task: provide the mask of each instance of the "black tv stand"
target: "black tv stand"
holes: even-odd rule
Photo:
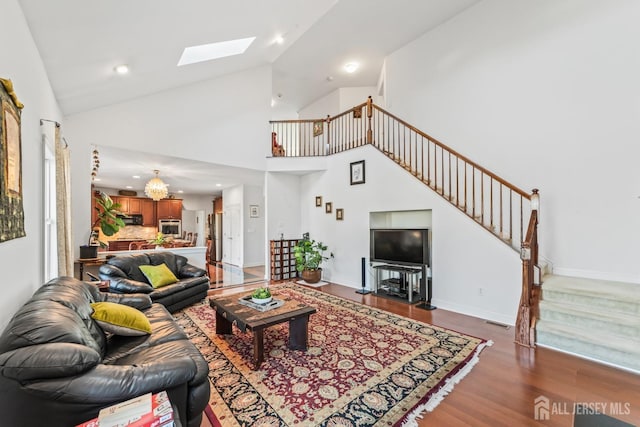
[[[378,294],[396,297],[407,300],[411,304],[423,298],[420,285],[421,281],[418,275],[424,274],[424,269],[418,266],[410,266],[387,264],[374,265],[375,275],[374,287],[373,292]],[[398,277],[392,277],[385,279],[381,279],[381,271],[386,271],[398,273]]]

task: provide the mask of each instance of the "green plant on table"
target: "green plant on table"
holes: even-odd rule
[[[252,294],[252,298],[261,299],[265,299],[271,297],[271,294],[269,288],[265,287],[262,287],[255,289]]]
[[[154,240],[149,241],[150,244],[154,244],[157,246],[161,246],[167,242],[167,238],[166,237],[162,232],[158,232]]]

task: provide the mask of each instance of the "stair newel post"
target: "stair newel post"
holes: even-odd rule
[[[326,153],[329,154],[333,154],[335,151],[332,146],[331,141],[331,119],[330,115],[327,115],[327,117],[325,120],[327,124],[327,131],[326,140],[327,148]]]
[[[372,98],[370,95],[367,99],[367,103],[366,106],[367,110],[368,126],[366,140],[367,144],[371,144],[373,142],[372,125]]]
[[[521,295],[516,324],[516,335],[515,340],[517,344],[529,347],[535,347],[535,339],[534,335],[535,327],[535,319],[532,319],[532,306],[531,308],[534,279],[534,270],[538,262],[538,249],[537,232],[539,201],[538,189],[533,189],[532,193],[529,197],[530,202],[531,214],[526,234],[521,244],[522,276],[522,284]]]

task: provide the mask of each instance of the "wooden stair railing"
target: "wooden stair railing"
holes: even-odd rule
[[[525,242],[536,257],[527,268],[534,268],[537,263],[537,237],[525,238],[524,229],[525,223],[529,224],[527,232],[531,229],[530,221],[535,217],[525,220],[531,209],[531,195],[430,136],[374,104],[370,96],[367,101],[333,117],[321,119],[271,121],[273,155],[287,157],[326,156],[370,144],[488,231],[522,255]],[[523,273],[523,292],[530,292],[522,297],[517,319],[520,324],[531,317],[521,320],[525,312],[530,313],[530,306],[532,286],[524,284],[525,278]],[[516,342],[526,346],[532,345],[531,339],[517,332]],[[534,193],[536,202],[538,197],[537,189]],[[537,235],[537,226],[531,232]],[[533,279],[533,274],[525,280]]]

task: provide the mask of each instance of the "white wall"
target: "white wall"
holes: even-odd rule
[[[243,208],[244,226],[244,260],[243,267],[250,267],[264,265],[266,244],[265,239],[265,206],[262,186],[255,186],[245,185],[243,188],[244,210]],[[254,205],[258,207],[258,218],[250,217],[250,206]]]
[[[511,1],[485,0],[389,56],[386,61],[387,104],[390,111],[523,189],[539,188],[541,195],[541,253],[552,262],[556,273],[640,283],[640,253],[636,243],[640,238],[640,182],[637,163],[640,153],[637,137],[640,133],[640,86],[638,82],[640,63],[637,58],[640,36],[640,2],[629,0],[606,2],[595,0],[575,0]]]
[[[521,264],[518,254],[460,212],[374,148],[367,146],[329,157],[327,170],[302,176],[300,182],[301,232],[310,232],[311,237],[326,244],[335,257],[323,264],[323,277],[327,280],[356,288],[361,286],[361,257],[369,258],[369,212],[413,210],[432,210],[432,253],[433,303],[438,307],[510,324],[514,323],[520,295],[521,281]],[[349,182],[349,163],[365,159],[366,173],[365,184],[351,186]],[[344,220],[338,221],[335,217],[335,208],[344,208]],[[327,201],[333,203],[333,213],[326,214],[324,205]],[[315,207],[315,199],[318,195],[323,197],[323,207]],[[374,274],[369,268],[367,282],[369,288]],[[297,183],[291,178],[292,186],[283,191],[293,192]],[[284,188],[289,183],[282,181],[277,183]],[[481,287],[483,295],[478,295]]]
[[[296,239],[300,238],[302,234],[301,223],[301,192],[300,183],[301,179],[300,175],[283,172],[267,172],[265,178],[266,227],[266,241],[272,240],[289,239]],[[268,262],[264,265],[269,265]]]
[[[0,25],[0,35],[2,39],[11,42],[3,43],[2,54],[0,61],[0,77],[12,80],[18,98],[25,105],[21,115],[22,172],[23,205],[25,217],[25,237],[0,243],[0,268],[2,272],[2,297],[0,301],[0,330],[4,328],[14,313],[33,293],[43,282],[44,211],[43,204],[43,149],[39,122],[41,118],[61,122],[62,114],[55,98],[39,54],[32,38],[18,2],[14,0],[7,0],[2,3],[2,25]]]
[[[299,111],[299,119],[325,119],[327,115],[334,116],[350,109],[359,104],[366,102],[368,96],[372,96],[374,103],[378,103],[380,99],[377,95],[377,89],[374,87],[351,87],[347,88],[339,88],[323,97],[306,106]]]
[[[74,224],[74,233],[77,247],[88,237],[90,223],[90,153],[92,145],[105,145],[141,151],[155,152],[164,155],[257,169],[265,169],[265,155],[270,154],[269,129],[271,90],[271,68],[266,66],[163,92],[122,103],[72,115],[67,118],[67,139],[72,149],[72,175],[73,207],[77,220]]]

